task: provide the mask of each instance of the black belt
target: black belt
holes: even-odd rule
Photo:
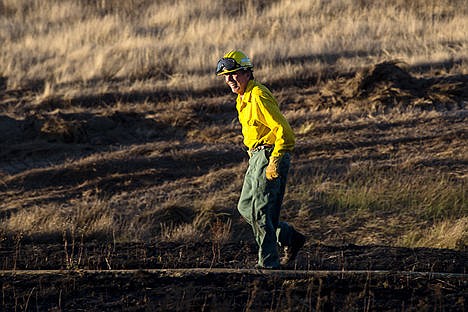
[[[273,148],[275,146],[273,145],[265,144],[267,145],[261,145],[249,150],[250,153],[256,152],[261,150],[269,148]]]

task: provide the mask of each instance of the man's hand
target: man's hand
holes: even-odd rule
[[[267,165],[266,172],[266,176],[267,180],[273,180],[279,177],[280,176],[279,171],[279,165],[281,158],[279,157],[270,157],[268,167]]]

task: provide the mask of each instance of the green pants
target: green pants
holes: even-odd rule
[[[287,176],[290,164],[290,158],[289,154],[284,155],[279,166],[280,177],[272,181],[266,180],[265,170],[268,164],[270,155],[272,148],[254,152],[249,161],[249,166],[245,175],[244,182],[238,205],[238,210],[243,217],[251,226],[257,243],[259,247],[259,255],[258,264],[263,267],[274,268],[279,266],[279,260],[277,244],[287,246],[291,244],[292,234],[294,229],[285,222],[280,222],[279,219],[281,207],[285,191]]]

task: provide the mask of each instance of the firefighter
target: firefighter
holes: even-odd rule
[[[234,50],[224,55],[218,62],[215,75],[224,77],[224,81],[237,96],[236,107],[244,139],[244,143],[248,149],[249,165],[245,175],[242,189],[237,208],[244,219],[251,225],[255,239],[259,247],[257,269],[278,269],[282,266],[287,267],[293,264],[298,253],[305,243],[306,237],[289,224],[279,220],[281,207],[285,191],[287,176],[290,164],[290,155],[295,145],[295,136],[288,122],[280,111],[278,103],[268,88],[254,79],[252,62],[242,51]],[[284,247],[284,257],[279,260],[278,244]]]

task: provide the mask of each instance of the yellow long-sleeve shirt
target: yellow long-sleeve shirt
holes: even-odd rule
[[[250,80],[243,95],[238,95],[236,102],[239,120],[241,124],[244,138],[244,143],[250,150],[261,145],[274,145],[274,149],[271,156],[276,157],[282,157],[286,152],[290,152],[294,149],[295,141],[295,136],[288,122],[281,113],[277,101],[269,90],[260,83],[254,80]]]

